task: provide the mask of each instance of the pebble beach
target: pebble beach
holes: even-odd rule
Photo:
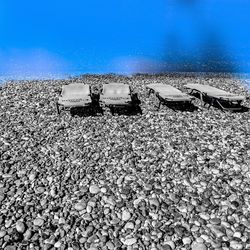
[[[153,94],[147,98],[146,85],[152,83],[164,83],[172,85],[184,91],[183,85],[190,83],[208,84],[230,92],[248,97],[243,106],[250,108],[250,92],[241,80],[225,75],[196,76],[191,74],[145,75],[138,74],[131,77],[111,75],[88,75],[67,80],[10,81],[0,87],[0,249],[13,250],[25,249],[98,250],[128,249],[172,250],[176,249],[189,250],[227,250],[250,249],[250,112],[224,112],[214,107],[188,111],[175,111],[163,105],[159,111],[155,106],[157,101]],[[112,116],[108,109],[104,109],[104,114],[72,116],[68,111],[57,114],[55,104],[62,85],[73,82],[82,82],[99,89],[103,83],[116,82],[128,83],[138,94],[141,104],[142,114],[117,114]],[[194,105],[199,106],[199,101],[195,100]]]

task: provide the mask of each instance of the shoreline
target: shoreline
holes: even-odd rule
[[[250,84],[250,73],[230,73],[220,72],[222,73],[216,72],[169,72],[165,73],[152,73],[147,74],[143,73],[127,74],[118,74],[114,73],[100,74],[92,74],[88,73],[82,74],[76,74],[68,75],[68,74],[52,76],[54,75],[52,73],[51,76],[47,77],[37,76],[33,76],[21,77],[17,75],[15,76],[10,75],[8,76],[0,75],[0,85],[7,84],[5,83],[12,82],[35,81],[49,81],[65,80],[65,81],[73,79],[82,79],[86,77],[90,77],[97,76],[95,77],[110,76],[114,76],[124,78],[132,78],[136,76],[153,77],[161,76],[172,77],[195,77],[202,78],[206,77],[213,78],[221,78],[219,77],[228,78],[234,78],[242,80]]]

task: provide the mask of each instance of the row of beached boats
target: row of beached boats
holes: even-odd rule
[[[102,107],[105,106],[109,107],[113,115],[117,107],[118,108],[130,108],[137,110],[141,113],[140,105],[140,101],[136,92],[132,90],[129,84],[121,83],[115,83],[103,84],[101,92],[92,89],[89,85],[81,83],[72,83],[67,85],[62,86],[62,90],[56,104],[58,114],[60,114],[61,110],[68,110],[73,108],[90,107],[102,113]],[[246,98],[245,96],[234,94],[209,85],[197,84],[190,84],[184,85],[188,92],[186,93],[170,85],[159,83],[146,85],[147,95],[154,94],[158,101],[158,110],[162,104],[166,104],[170,108],[175,109],[179,107],[186,107],[190,106],[195,98],[199,99],[202,107],[210,108],[211,106],[215,106],[223,110],[241,110],[242,106],[241,104]]]

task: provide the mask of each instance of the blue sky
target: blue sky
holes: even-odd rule
[[[90,73],[123,73],[177,71],[211,71],[250,72],[250,0],[154,0],[72,0],[35,1],[27,0],[0,0],[0,74],[19,75],[25,76],[32,75]]]

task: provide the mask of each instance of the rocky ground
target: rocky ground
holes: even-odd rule
[[[0,92],[0,249],[90,249],[150,249],[154,250],[189,249],[197,250],[216,249],[250,249],[250,112],[237,113],[223,112],[215,108],[191,112],[175,111],[163,106],[158,112],[155,107],[155,98],[146,96],[145,85],[154,82],[164,82],[180,88],[187,83],[206,83],[237,94],[250,95],[240,81],[229,77],[208,76],[200,78],[190,75],[173,75],[163,76],[138,75],[133,77],[105,76],[83,76],[81,81],[96,86],[113,81],[128,82],[139,94],[143,115],[131,115],[124,114],[112,116],[106,109],[103,116],[72,116],[65,112],[58,116],[54,104],[61,86],[66,83],[80,80],[73,79],[66,81],[40,81],[12,83],[3,86]],[[244,105],[250,107],[249,99]]]

